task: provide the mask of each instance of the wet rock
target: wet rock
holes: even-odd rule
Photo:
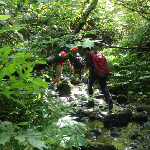
[[[137,107],[136,110],[138,112],[143,112],[144,111],[143,107]]]
[[[77,105],[79,107],[83,107],[85,105],[82,103]]]
[[[82,109],[81,112],[83,115],[88,116],[91,114],[92,114],[93,110],[94,109]]]
[[[103,107],[103,105],[99,105],[99,108],[102,109]]]
[[[129,145],[133,147],[133,148],[137,148],[138,143],[134,142]]]
[[[126,96],[122,95],[118,95],[117,98],[118,99],[116,99],[119,104],[122,103],[128,102],[127,101],[127,100]]]
[[[132,117],[132,121],[135,122],[147,122],[148,121],[147,114],[143,113],[140,113]]]
[[[87,104],[85,105],[88,107],[94,107],[94,100],[89,100]]]
[[[95,136],[94,132],[91,132],[86,134],[86,138],[90,139],[95,140],[97,139],[96,134]]]
[[[115,131],[113,132],[111,132],[111,136],[114,137],[121,137],[121,134]]]
[[[123,150],[133,150],[135,148],[133,147],[128,147],[130,148],[126,148]]]
[[[74,102],[73,107],[77,107],[77,104],[75,103]]]
[[[98,143],[89,143],[87,147],[85,148],[86,147],[82,148],[80,149],[82,150],[117,150],[117,148],[113,145],[106,144]]]
[[[79,80],[78,76],[73,76],[75,77],[71,78],[71,83],[75,85],[78,85],[80,82],[80,78]]]
[[[101,115],[104,116],[108,115],[108,113],[106,112],[101,112]]]
[[[125,114],[129,119],[132,115],[132,111],[130,109],[126,108],[127,109],[123,109],[120,113],[121,114]]]
[[[97,113],[98,112],[91,112],[93,113],[89,114],[89,118],[92,119],[94,119],[96,117]]]
[[[138,136],[140,136],[140,134],[136,132],[135,132],[131,134],[130,139],[134,140],[137,139]]]
[[[93,132],[95,136],[97,136],[101,135],[102,131],[99,129],[95,128],[90,131]]]
[[[111,114],[104,116],[103,123],[105,127],[116,127],[123,126],[127,125],[130,120],[130,119],[132,115],[132,111],[129,109],[125,109],[121,111],[117,114]]]
[[[89,122],[89,118],[87,117],[82,117],[80,120],[80,122]]]
[[[95,116],[95,120],[101,120],[103,118],[102,115],[98,114]]]

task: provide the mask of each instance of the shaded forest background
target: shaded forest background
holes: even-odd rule
[[[11,147],[12,145],[16,145],[28,147],[35,147],[39,148],[44,147],[59,147],[63,137],[63,133],[60,139],[55,137],[56,136],[53,131],[48,131],[47,126],[54,130],[52,123],[57,122],[56,116],[63,117],[63,113],[54,111],[54,107],[57,111],[60,107],[56,107],[50,95],[48,98],[49,102],[43,102],[42,98],[44,90],[48,85],[45,79],[48,78],[52,81],[55,76],[52,66],[47,67],[45,70],[38,70],[33,73],[33,67],[37,64],[46,64],[45,60],[53,51],[57,56],[63,50],[66,45],[81,43],[84,38],[89,38],[95,42],[95,49],[103,52],[108,61],[112,74],[109,78],[108,82],[111,93],[115,95],[122,94],[127,96],[129,100],[136,101],[142,101],[146,103],[150,102],[150,15],[150,2],[146,0],[139,0],[135,1],[129,0],[100,0],[102,1],[94,0],[92,1],[88,0],[84,1],[80,0],[77,1],[63,0],[7,0],[3,1],[0,1],[0,59],[0,73],[1,111],[0,120],[3,122],[7,120],[11,122],[1,123],[1,128],[5,126],[12,130],[11,135],[4,131],[2,135],[8,138],[1,139],[0,143],[2,146]],[[37,118],[41,115],[37,115],[37,110],[41,110],[41,107],[43,107],[51,120],[51,122],[41,124],[43,118]],[[79,45],[79,52],[84,58],[85,56],[84,52]],[[55,138],[49,139],[44,130],[47,130],[51,136]],[[27,136],[22,136],[21,141],[22,129],[26,130]],[[13,126],[15,123],[21,124],[23,128]],[[83,140],[82,144],[86,145],[81,133],[79,140]],[[36,145],[31,144],[30,139],[35,140]],[[71,144],[66,142],[65,147],[71,147]],[[64,74],[70,71],[64,67]],[[69,56],[70,52],[69,47],[66,51]],[[25,144],[25,137],[28,137],[27,143]],[[57,132],[62,129],[57,126]],[[20,76],[15,76],[15,71]],[[38,132],[42,133],[39,138]],[[36,131],[31,129],[35,127]],[[17,133],[13,131],[17,129]],[[73,132],[74,128],[70,131]],[[40,142],[40,145],[36,144]],[[5,78],[7,75],[8,79]]]

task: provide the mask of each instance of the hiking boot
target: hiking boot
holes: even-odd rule
[[[111,110],[113,109],[113,104],[112,97],[110,97],[108,101],[108,105],[110,111]]]

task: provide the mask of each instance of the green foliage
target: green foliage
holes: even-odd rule
[[[79,84],[80,82],[80,80],[78,76],[73,76],[71,79],[71,83],[74,84]]]
[[[10,18],[10,15],[0,15],[0,20],[8,20],[6,19]]]
[[[47,87],[47,83],[43,81],[44,76],[48,76],[51,80],[54,78],[52,67],[45,71],[31,73],[35,62],[41,64],[50,53],[53,52],[58,55],[60,51],[64,49],[64,45],[72,43],[76,43],[85,37],[97,40],[103,39],[107,45],[118,45],[124,47],[136,46],[140,48],[130,49],[102,49],[108,60],[112,74],[109,78],[109,85],[111,93],[128,95],[127,96],[136,100],[143,100],[148,101],[150,96],[149,90],[150,86],[149,50],[148,50],[150,41],[149,32],[149,1],[118,1],[114,0],[110,2],[105,0],[99,1],[96,8],[89,15],[83,27],[79,33],[75,35],[71,35],[83,17],[83,12],[85,12],[89,5],[89,1],[72,1],[68,0],[64,1],[60,0],[20,0],[16,1],[6,0],[4,4],[1,0],[0,5],[0,49],[0,98],[1,107],[0,112],[0,117],[3,122],[0,126],[1,148],[12,149],[14,145],[17,148],[27,149],[35,147],[41,149],[44,147],[49,149],[72,148],[72,146],[79,148],[80,145],[86,146],[86,142],[81,131],[85,128],[81,125],[67,121],[63,117],[70,112],[76,112],[73,108],[68,106],[62,102],[54,102],[49,92],[48,97],[44,94]],[[63,74],[73,74],[72,70],[68,70],[65,65]],[[68,83],[64,83],[65,87],[59,87],[64,89],[67,87],[71,91],[71,87]],[[3,78],[9,76],[8,80]],[[17,123],[17,127],[14,127],[15,123]],[[82,50],[79,52],[84,55]],[[147,47],[147,49],[141,48],[142,47]],[[103,139],[106,140],[106,135]],[[62,123],[66,125],[61,126]],[[59,121],[64,119],[65,121]],[[11,121],[6,122],[5,120]]]
[[[0,53],[1,57],[1,72],[0,77],[1,81],[0,84],[0,88],[1,92],[7,96],[7,98],[11,98],[15,100],[11,95],[14,95],[19,96],[19,89],[23,89],[29,92],[29,93],[33,93],[34,91],[38,91],[38,87],[41,86],[44,88],[48,87],[47,83],[42,80],[43,79],[38,78],[34,78],[32,77],[30,72],[31,72],[33,68],[32,65],[34,65],[30,62],[25,61],[33,55],[29,53],[24,54],[26,53],[21,52],[17,53],[14,55],[10,55],[11,49],[11,47],[9,46],[5,46],[1,49]],[[8,75],[9,77],[8,81],[4,80],[2,80],[4,76]],[[14,73],[17,73],[18,76],[16,77]],[[43,63],[45,63],[44,61]],[[20,102],[21,104],[21,101]]]
[[[61,96],[65,94],[67,94],[65,95],[71,94],[71,90],[73,87],[70,82],[71,81],[65,80],[63,80],[58,83],[58,88],[57,88],[59,92],[59,96],[60,94]]]
[[[19,129],[19,127],[15,126],[13,127],[12,123],[7,121],[3,121],[5,122],[1,122],[0,127],[1,131],[0,138],[0,143],[1,148],[5,148],[5,146],[8,148],[12,148],[13,146],[17,147],[18,145],[21,149],[21,144],[23,149],[24,147],[25,149],[24,143],[26,146],[28,142],[28,145],[32,145],[32,147],[35,147],[39,149],[45,148],[49,148],[45,145],[45,142],[40,140],[41,138],[41,133],[36,132],[31,129],[29,129],[22,133],[20,132],[14,131]],[[9,147],[5,145],[7,145],[8,143]],[[3,146],[1,146],[2,143]]]
[[[67,115],[68,112],[72,112],[74,108],[66,104],[65,105],[63,101],[54,101],[51,97],[52,95],[50,93],[44,94],[45,92],[42,94],[33,99],[31,100],[33,101],[28,102],[28,106],[26,108],[26,112],[27,118],[31,118],[28,120],[22,120],[27,122],[12,123],[8,122],[1,122],[0,128],[1,132],[0,136],[2,140],[0,140],[2,145],[0,145],[2,147],[10,147],[10,149],[13,145],[14,147],[27,148],[31,148],[35,147],[40,149],[44,149],[42,147],[49,149],[56,149],[62,147],[72,149],[72,146],[78,147],[82,145],[82,146],[86,146],[86,141],[84,138],[83,130],[86,130],[86,128],[82,123],[78,123],[74,121],[71,120],[74,119]],[[22,114],[22,118],[24,116],[25,118],[25,114]],[[12,121],[14,121],[13,118]]]
[[[150,70],[149,66],[147,65],[149,61],[149,55],[148,51],[139,52],[138,53],[136,49],[123,50],[121,49],[113,49],[111,50],[107,50],[103,51],[106,56],[108,55],[111,57],[109,58],[108,56],[108,61],[110,68],[111,72],[112,70],[112,75],[109,79],[110,87],[110,91],[115,94],[117,95],[120,94],[124,94],[128,96],[130,98],[137,100],[137,101],[142,100],[149,100],[148,90],[149,84],[149,74],[148,70]],[[109,55],[113,55],[113,57],[111,56]],[[110,60],[111,58],[111,62]]]

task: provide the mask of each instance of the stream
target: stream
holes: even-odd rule
[[[149,120],[150,116],[150,105],[138,102],[134,103],[118,104],[116,101],[115,97],[117,96],[113,95],[113,109],[110,113],[108,110],[108,104],[104,101],[104,97],[101,93],[97,87],[94,87],[94,97],[92,98],[94,101],[94,108],[89,106],[88,105],[88,100],[92,99],[88,96],[86,81],[85,83],[84,80],[79,84],[74,86],[72,90],[70,96],[66,95],[59,97],[55,98],[55,100],[59,100],[64,101],[64,102],[69,104],[74,103],[73,107],[77,107],[78,113],[74,115],[70,114],[65,117],[66,120],[66,118],[76,122],[81,122],[86,125],[87,129],[89,130],[85,131],[85,136],[88,143],[96,144],[97,145],[98,143],[114,145],[118,150],[129,150],[133,149],[138,150],[149,150],[150,148],[150,124]],[[110,127],[105,127],[103,123],[103,118],[109,114],[117,114],[119,110],[130,109],[132,112],[132,114],[136,114],[137,110],[137,108],[141,108],[141,112],[145,114],[146,117],[147,115],[147,121],[139,121],[141,122],[130,121],[127,125],[115,127],[114,126]],[[55,91],[53,94],[56,95]]]

